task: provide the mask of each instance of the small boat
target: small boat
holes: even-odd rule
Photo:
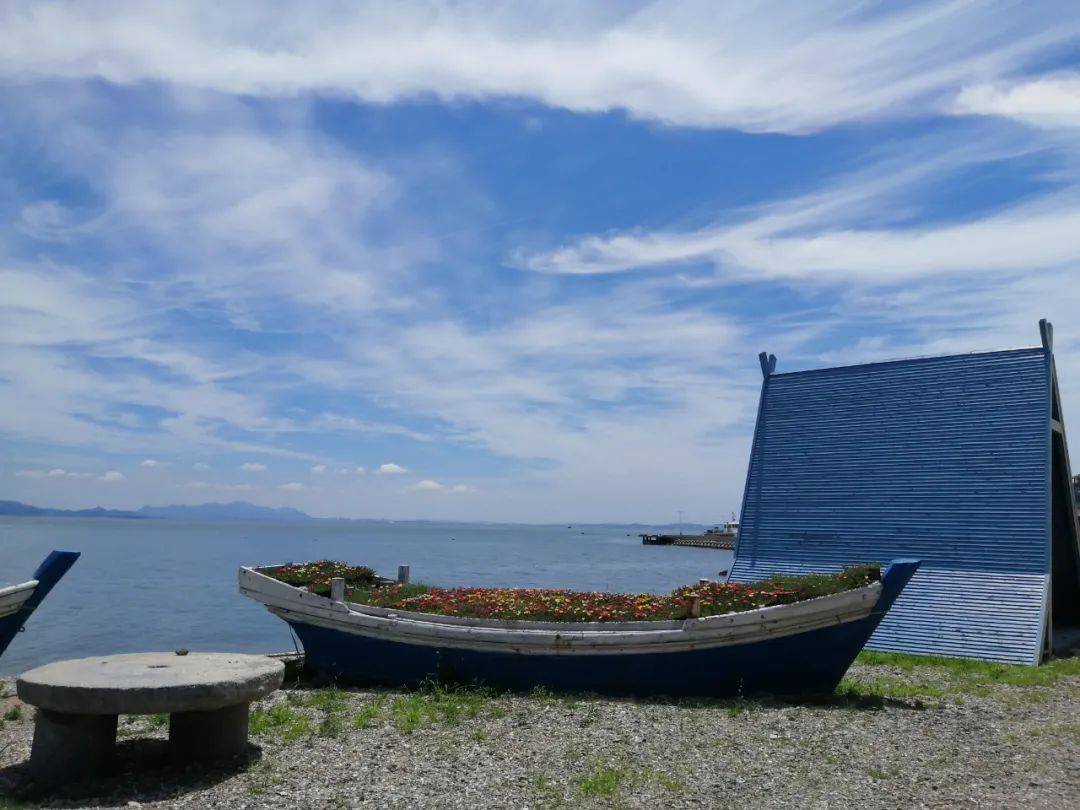
[[[53,550],[36,570],[31,580],[7,587],[0,587],[0,655],[4,652],[17,633],[21,631],[28,618],[80,556],[79,552],[61,551]]]
[[[895,560],[882,572],[880,582],[830,595],[736,613],[669,621],[599,622],[577,623],[465,618],[381,608],[338,600],[281,582],[249,566],[239,569],[239,590],[290,624],[304,646],[307,666],[347,681],[415,686],[430,679],[519,691],[536,688],[609,694],[717,697],[756,693],[790,694],[831,692],[920,565],[918,560]]]

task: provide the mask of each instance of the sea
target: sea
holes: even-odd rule
[[[292,652],[296,645],[287,625],[237,591],[238,567],[331,558],[367,565],[386,576],[395,576],[398,564],[409,564],[412,580],[443,586],[471,585],[662,593],[704,577],[715,578],[732,565],[731,551],[643,545],[638,535],[661,527],[606,525],[557,525],[477,524],[399,521],[201,522],[96,518],[0,517],[0,586],[26,581],[51,549],[81,551],[82,557],[42,604],[0,659],[0,675],[10,675],[50,661],[116,653],[186,648],[193,651]]]

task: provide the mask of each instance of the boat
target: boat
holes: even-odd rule
[[[712,527],[705,530],[705,536],[714,536],[734,539],[738,536],[739,524],[736,520],[725,521],[722,526],[718,525]]]
[[[918,560],[895,560],[883,570],[879,581],[836,594],[741,612],[681,620],[589,623],[518,621],[445,616],[356,604],[283,583],[250,566],[239,569],[239,592],[259,602],[290,625],[303,644],[307,666],[342,681],[411,686],[430,681],[478,684],[502,690],[525,691],[533,689],[639,696],[720,697],[759,693],[798,694],[831,692],[920,565]]]
[[[81,555],[77,552],[53,550],[36,570],[31,580],[22,583],[0,588],[0,655],[2,655],[16,635],[22,629],[32,613]]]

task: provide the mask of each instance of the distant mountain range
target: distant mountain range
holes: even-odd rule
[[[144,506],[134,511],[116,510],[97,507],[92,509],[72,510],[41,508],[15,501],[0,501],[0,515],[56,517],[87,518],[160,519],[223,521],[295,521],[316,519],[299,510],[287,507],[271,508],[240,501],[228,503],[207,503],[199,505]]]

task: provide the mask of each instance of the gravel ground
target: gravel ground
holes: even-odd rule
[[[274,693],[253,712],[251,754],[225,768],[182,770],[168,766],[164,744],[168,730],[163,717],[121,718],[118,774],[107,779],[48,796],[35,793],[25,769],[32,735],[32,710],[13,711],[12,683],[0,683],[6,717],[0,730],[0,808],[28,806],[277,807],[334,808],[755,807],[1075,807],[1080,791],[1080,668],[1074,666],[1045,683],[1018,685],[970,681],[945,668],[855,664],[837,697],[799,703],[767,701],[686,702],[613,700],[587,696],[489,695],[473,690],[418,692],[318,689],[302,685]]]

